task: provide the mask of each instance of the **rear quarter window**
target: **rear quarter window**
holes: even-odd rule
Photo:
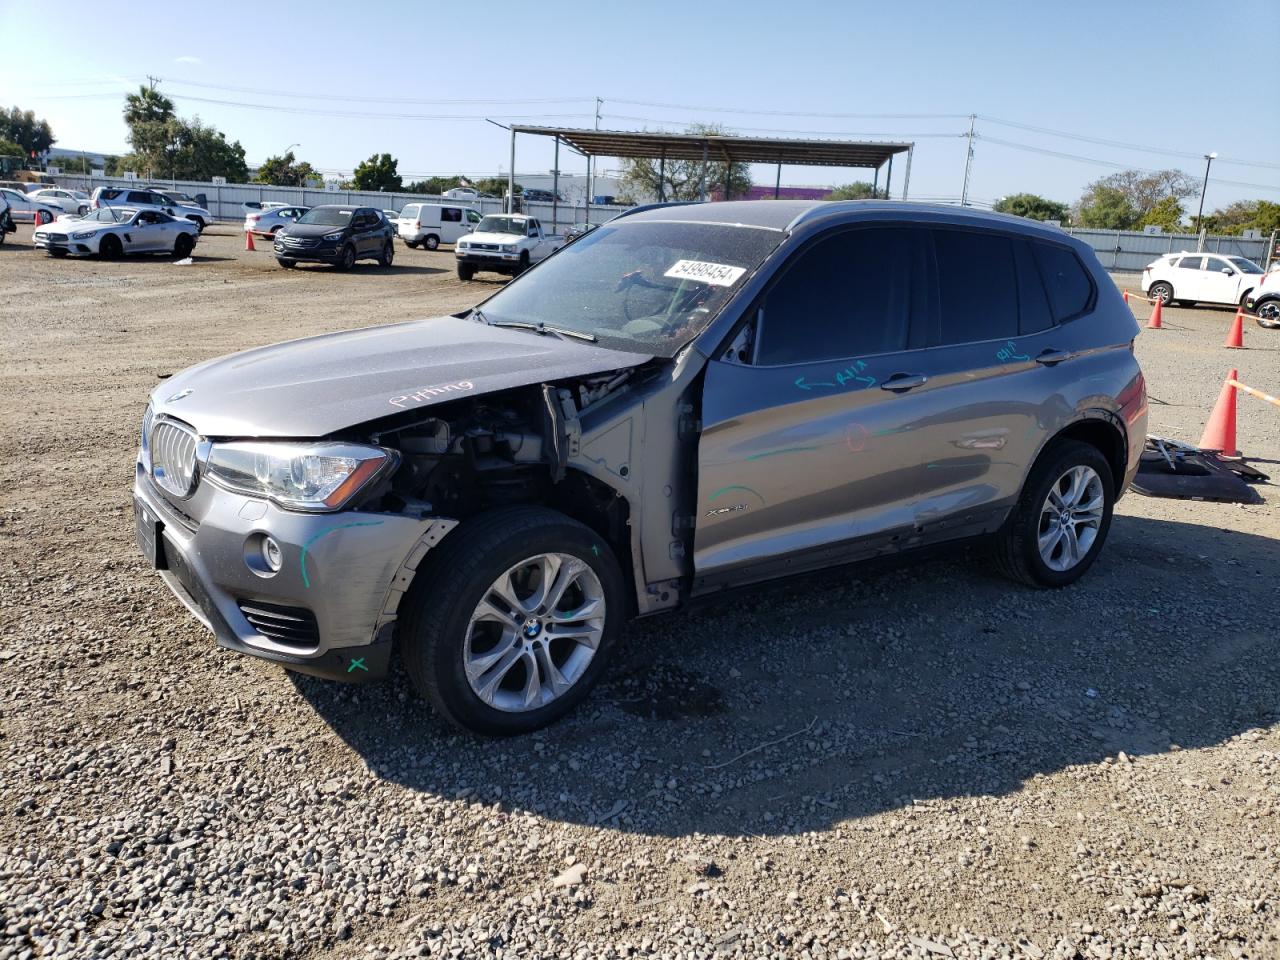
[[[1077,316],[1087,310],[1092,301],[1094,289],[1088,272],[1074,252],[1065,247],[1049,243],[1033,242],[1032,246],[1044,283],[1054,320],[1059,323]]]
[[[1019,333],[1018,289],[1012,239],[1001,234],[953,229],[933,229],[933,235],[941,319],[940,344],[946,345],[1013,337]]]

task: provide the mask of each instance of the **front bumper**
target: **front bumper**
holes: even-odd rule
[[[85,241],[76,241],[62,235],[53,236],[49,235],[42,235],[38,229],[33,235],[33,245],[38,249],[43,249],[47,251],[62,251],[72,256],[89,256],[96,252],[96,244],[92,247]]]
[[[508,253],[493,251],[481,251],[461,250],[455,249],[456,260],[460,263],[473,264],[480,268],[496,268],[503,269],[516,266],[521,256],[518,252]]]
[[[305,247],[297,248],[288,246],[278,239],[273,244],[274,255],[279,258],[305,262],[313,262],[334,263],[339,261],[344,245],[342,241],[325,243],[315,247]]]
[[[423,557],[456,523],[450,520],[370,513],[306,514],[283,510],[270,502],[235,494],[202,480],[191,498],[177,505],[161,493],[139,462],[134,487],[136,533],[140,549],[180,601],[215,634],[219,646],[275,662],[294,671],[351,682],[369,681],[387,674],[398,604]],[[279,543],[284,562],[274,575],[250,563],[257,538],[267,533]],[[249,620],[265,610],[274,622],[306,623],[285,639],[269,625],[265,632]]]

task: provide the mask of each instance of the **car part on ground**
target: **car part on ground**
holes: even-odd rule
[[[1205,451],[1191,445],[1164,438],[1149,436],[1132,487],[1135,492],[1147,496],[1191,500],[1249,504],[1261,502],[1261,497],[1248,484],[1268,481],[1268,476],[1238,459],[1225,460],[1212,451]]]

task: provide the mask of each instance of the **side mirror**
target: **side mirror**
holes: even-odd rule
[[[1222,273],[1229,276],[1233,274],[1233,270],[1229,267],[1222,267],[1221,270]]]

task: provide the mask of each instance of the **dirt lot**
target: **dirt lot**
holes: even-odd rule
[[[1266,486],[1261,506],[1230,506],[1126,496],[1099,564],[1078,586],[1053,594],[1014,588],[967,554],[875,572],[828,574],[627,629],[618,660],[593,698],[570,719],[533,737],[493,743],[459,735],[436,719],[400,677],[363,690],[303,678],[221,651],[140,562],[132,538],[129,492],[139,416],[157,378],[208,357],[290,337],[458,310],[492,289],[454,279],[450,254],[399,249],[395,268],[282,270],[226,227],[202,240],[194,264],[47,260],[23,229],[0,248],[0,665],[0,959],[35,957],[892,957],[1280,957],[1280,487]],[[1280,393],[1280,333],[1246,327],[1246,352],[1221,349],[1231,311],[1175,309],[1136,346],[1150,383],[1152,431],[1195,442],[1230,365],[1255,387]],[[1280,410],[1240,398],[1242,448],[1280,478]]]

